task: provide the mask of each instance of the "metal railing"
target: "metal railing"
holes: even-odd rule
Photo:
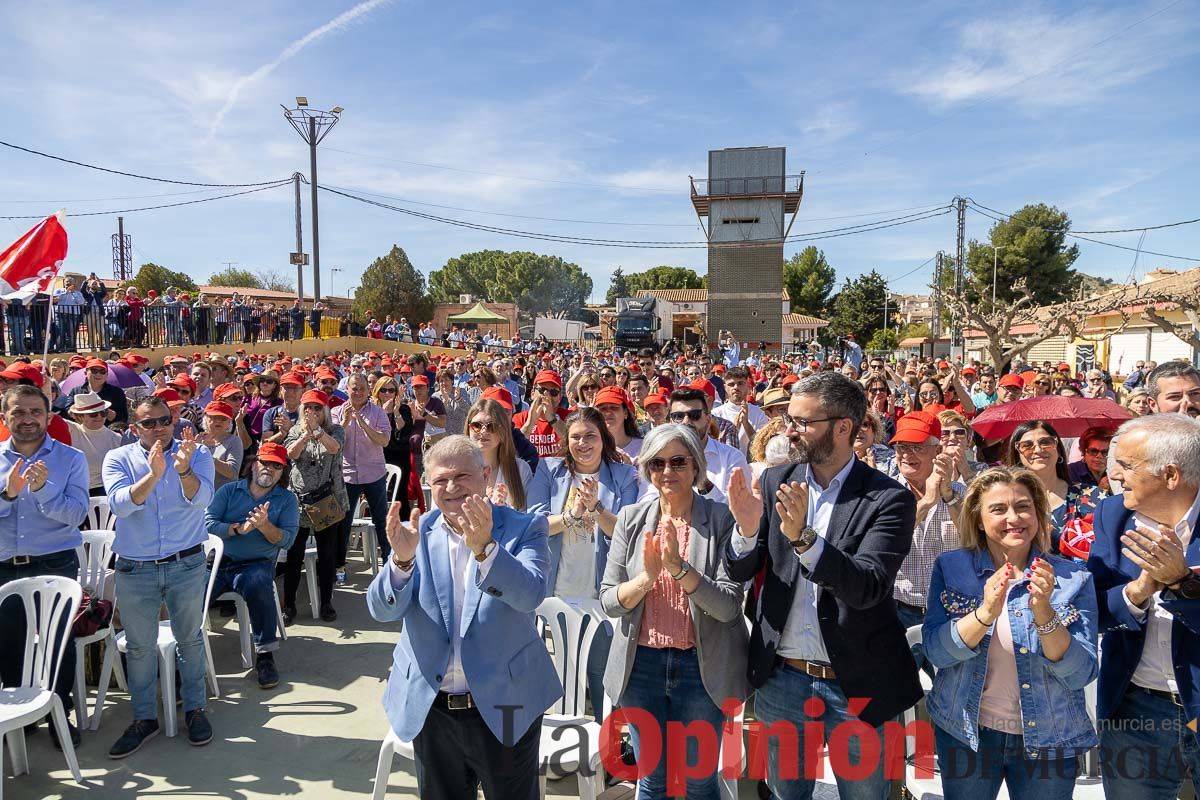
[[[330,317],[327,313],[291,315],[287,309],[255,314],[249,309],[228,309],[217,307],[188,308],[156,306],[137,308],[127,306],[105,307],[58,304],[55,308],[49,330],[49,351],[55,353],[95,352],[135,348],[206,346],[222,344],[257,344],[262,342],[363,335],[362,326],[349,314]],[[13,303],[0,310],[1,324],[0,353],[41,355],[46,345],[48,305],[43,304],[22,305]]]
[[[796,175],[711,179],[692,179],[692,195],[697,196],[723,196],[777,194],[796,193],[802,191],[803,174]]]

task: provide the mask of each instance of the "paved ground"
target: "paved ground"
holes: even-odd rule
[[[242,671],[235,620],[212,615],[215,631],[212,640],[222,696],[208,705],[215,738],[206,748],[191,748],[182,734],[172,739],[160,734],[127,760],[109,761],[106,752],[131,719],[127,694],[111,690],[100,731],[86,732],[77,753],[87,786],[75,784],[60,753],[53,749],[45,726],[27,738],[32,773],[12,779],[6,758],[3,790],[6,800],[98,799],[148,797],[250,800],[295,796],[333,800],[371,796],[378,749],[386,724],[380,702],[396,636],[395,629],[377,624],[368,614],[363,596],[371,574],[352,552],[350,586],[335,590],[334,603],[340,618],[332,625],[309,619],[305,586],[300,587],[300,615],[276,659],[283,680],[273,691],[259,690],[252,671]],[[417,797],[410,763],[396,757],[389,783],[389,798]],[[577,797],[574,779],[549,782],[548,796]],[[742,781],[741,797],[756,798],[751,782]]]

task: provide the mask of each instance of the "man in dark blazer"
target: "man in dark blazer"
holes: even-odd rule
[[[1196,721],[1200,716],[1200,575],[1200,540],[1193,534],[1200,518],[1200,426],[1183,410],[1138,417],[1122,425],[1115,440],[1115,461],[1108,474],[1124,486],[1124,493],[1101,501],[1094,514],[1094,540],[1088,562],[1098,595],[1102,644],[1096,715],[1105,762],[1114,768],[1102,770],[1106,797],[1154,800],[1179,797],[1186,769],[1200,794],[1200,741]]]
[[[769,740],[768,784],[779,800],[810,799],[814,781],[805,778],[806,724],[821,722],[827,740],[839,723],[856,719],[875,727],[882,743],[882,723],[915,704],[922,696],[915,665],[892,596],[894,579],[910,547],[915,521],[915,497],[901,485],[853,457],[852,445],[867,410],[862,387],[838,373],[820,373],[795,383],[788,407],[786,432],[801,455],[799,462],[770,469],[762,476],[762,498],[753,495],[740,471],[730,483],[728,500],[738,527],[727,553],[729,573],[736,580],[754,580],[759,591],[753,602],[748,677],[755,690],[755,715],[765,726],[779,722],[794,725],[799,741],[798,755],[789,751],[792,743],[774,735]],[[889,792],[881,758],[868,777],[835,775],[842,800],[884,800]],[[861,738],[849,737],[849,764],[857,767]]]

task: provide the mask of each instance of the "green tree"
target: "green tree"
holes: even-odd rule
[[[511,252],[488,250],[468,253],[449,260],[442,269],[430,273],[429,280],[430,293],[435,302],[456,302],[459,294],[471,294],[482,300],[515,303],[522,312],[568,318],[584,318],[583,307],[592,293],[593,281],[577,264],[564,261],[561,257],[536,254],[531,252]]]
[[[626,297],[630,297],[630,292],[627,280],[622,268],[618,267],[614,271],[611,278],[611,283],[605,298],[605,304],[611,306],[615,305],[617,298]]]
[[[859,342],[869,341],[876,331],[883,327],[883,309],[887,286],[884,278],[873,269],[868,275],[861,275],[853,280],[846,279],[841,290],[833,300],[829,326],[831,333],[840,338],[852,333]]]
[[[789,298],[792,312],[823,318],[828,314],[830,295],[836,285],[836,276],[834,268],[828,264],[823,252],[811,245],[784,262],[783,282]]]
[[[151,289],[162,295],[172,285],[181,291],[198,292],[198,287],[191,277],[185,273],[173,271],[167,268],[149,261],[141,266],[130,284],[137,287],[144,298]]]
[[[225,269],[210,276],[209,285],[235,288],[266,289],[261,279],[251,271],[230,266]]]
[[[890,353],[898,348],[900,339],[897,333],[893,331],[881,328],[872,335],[865,349],[874,352],[881,352]]]
[[[668,266],[664,265],[654,267],[639,273],[634,273],[624,276],[630,293],[623,296],[633,296],[642,290],[706,288],[706,277],[700,275],[690,268]]]
[[[928,338],[931,334],[931,330],[929,325],[924,323],[909,323],[900,329],[897,334],[898,341],[910,338]]]
[[[426,291],[426,283],[424,277],[411,262],[403,249],[394,244],[388,254],[373,261],[362,274],[360,286],[355,293],[353,308],[356,316],[364,322],[368,311],[381,320],[390,313],[394,318],[405,317],[413,323],[431,318],[433,304]]]
[[[1020,209],[1008,219],[996,223],[989,232],[988,242],[970,241],[966,255],[966,269],[974,279],[973,284],[983,288],[984,296],[971,299],[990,302],[995,265],[995,297],[998,305],[1010,304],[1023,296],[1015,287],[1020,279],[1037,305],[1049,305],[1078,297],[1081,278],[1071,269],[1080,252],[1076,245],[1066,246],[1066,235],[1071,223],[1066,213],[1046,204],[1030,204]]]

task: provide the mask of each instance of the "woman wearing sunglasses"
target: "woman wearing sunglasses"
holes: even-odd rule
[[[488,482],[488,497],[494,504],[505,505],[520,511],[526,510],[529,487],[533,477],[533,469],[524,460],[517,458],[512,425],[509,420],[508,413],[498,402],[488,399],[480,399],[467,411],[467,436],[483,450],[485,462],[489,469]]]
[[[401,471],[401,486],[406,487],[400,493],[401,517],[406,520],[411,511],[408,488],[412,469],[411,444],[411,436],[413,432],[413,418],[411,410],[400,396],[400,386],[394,378],[385,374],[377,379],[371,390],[371,401],[382,409],[387,415],[391,430],[389,440],[384,446],[384,463],[398,467]]]
[[[109,451],[121,446],[122,436],[105,425],[107,412],[111,404],[93,392],[83,392],[74,395],[68,412],[71,418],[67,424],[70,429],[72,446],[82,451],[87,458],[89,477],[89,495],[94,496],[105,495],[105,490],[102,477],[103,458]]]
[[[1051,512],[1051,553],[1060,554],[1060,538],[1065,528],[1073,523],[1084,528],[1090,533],[1095,506],[1108,495],[1097,486],[1087,486],[1070,481],[1066,452],[1063,443],[1052,425],[1044,421],[1036,420],[1021,424],[1011,435],[1006,455],[1006,464],[1010,466],[1022,466],[1033,472],[1046,488]]]
[[[616,518],[599,600],[606,613],[617,620],[604,681],[606,690],[621,706],[646,710],[657,728],[646,741],[663,741],[669,723],[705,725],[719,737],[725,718],[721,705],[731,698],[745,699],[748,635],[741,613],[744,589],[729,577],[724,556],[736,524],[726,505],[699,495],[695,490],[706,483],[706,460],[699,436],[687,425],[669,424],[653,428],[644,440],[639,466],[642,478],[656,487],[657,496],[624,508]],[[687,780],[686,796],[692,800],[720,797],[716,758],[704,762],[711,773]],[[638,795],[645,800],[667,797],[665,758],[659,758],[650,773],[639,781]],[[631,734],[635,753],[640,757],[644,732],[634,723]],[[685,763],[697,764],[697,739],[689,736]]]
[[[282,392],[279,381],[279,374],[274,371],[265,371],[259,375],[256,383],[257,392],[246,405],[246,429],[256,444],[261,438],[263,418],[268,410],[283,404]]]

